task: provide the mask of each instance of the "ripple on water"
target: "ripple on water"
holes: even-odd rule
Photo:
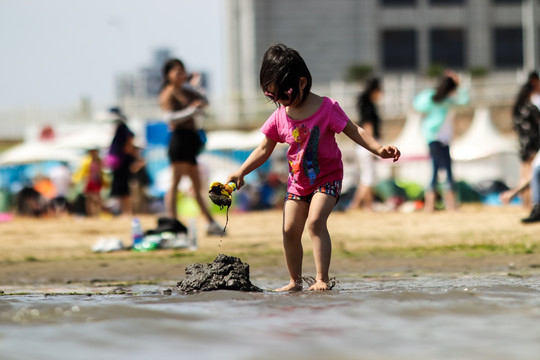
[[[2,359],[70,359],[73,353],[81,354],[80,359],[100,358],[103,353],[114,357],[137,359],[177,357],[212,359],[327,359],[409,359],[414,358],[429,359],[534,359],[540,351],[540,330],[537,325],[540,320],[540,284],[538,277],[518,278],[504,276],[432,277],[427,276],[408,279],[381,279],[355,280],[341,279],[334,290],[326,292],[275,293],[271,291],[252,293],[217,291],[187,295],[174,292],[167,296],[154,287],[137,287],[131,296],[123,294],[95,296],[74,295],[44,296],[0,296],[0,326]],[[278,287],[277,280],[253,280],[257,286],[268,289]],[[32,339],[32,347],[28,347],[28,339]]]

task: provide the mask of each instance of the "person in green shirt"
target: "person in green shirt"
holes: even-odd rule
[[[435,201],[438,182],[438,173],[442,168],[446,173],[446,186],[444,189],[444,195],[445,205],[448,210],[456,210],[455,183],[452,172],[452,160],[450,154],[450,143],[453,133],[452,119],[453,115],[451,108],[457,105],[466,105],[469,101],[469,90],[459,87],[459,80],[457,74],[449,71],[440,79],[436,88],[424,90],[414,97],[413,104],[414,109],[423,114],[422,131],[425,139],[429,147],[430,156],[433,167],[432,178],[428,188],[425,193],[425,210],[429,211],[433,211],[435,207]]]

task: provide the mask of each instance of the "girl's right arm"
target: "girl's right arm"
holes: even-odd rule
[[[401,154],[399,150],[394,146],[382,146],[366,131],[364,129],[348,120],[347,124],[343,130],[343,133],[359,145],[365,148],[374,154],[382,158],[392,158],[395,163],[399,158]]]
[[[240,169],[230,175],[227,182],[235,182],[239,190],[244,184],[243,178],[250,173],[265,163],[268,159],[272,153],[277,143],[276,141],[272,140],[265,136],[264,138],[257,148],[253,151],[245,162],[241,165]]]

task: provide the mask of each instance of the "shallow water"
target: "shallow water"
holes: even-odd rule
[[[46,296],[42,294],[7,296],[0,297],[0,359],[7,359],[214,359],[496,359],[538,359],[540,352],[540,276],[520,277],[490,275],[463,277],[421,277],[402,279],[342,279],[332,291],[321,293],[304,292],[293,294],[220,291],[190,295],[177,294],[163,295],[167,285],[130,287],[134,295],[64,295]],[[252,279],[255,285],[269,289],[284,285],[274,280]]]

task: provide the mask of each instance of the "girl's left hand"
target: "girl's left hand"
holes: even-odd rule
[[[379,150],[378,152],[380,157],[383,158],[393,158],[393,162],[395,162],[399,160],[401,154],[398,148],[394,146],[382,146]]]
[[[228,177],[227,183],[233,182],[236,184],[238,191],[244,184],[243,176],[241,173],[237,172],[232,174]]]

